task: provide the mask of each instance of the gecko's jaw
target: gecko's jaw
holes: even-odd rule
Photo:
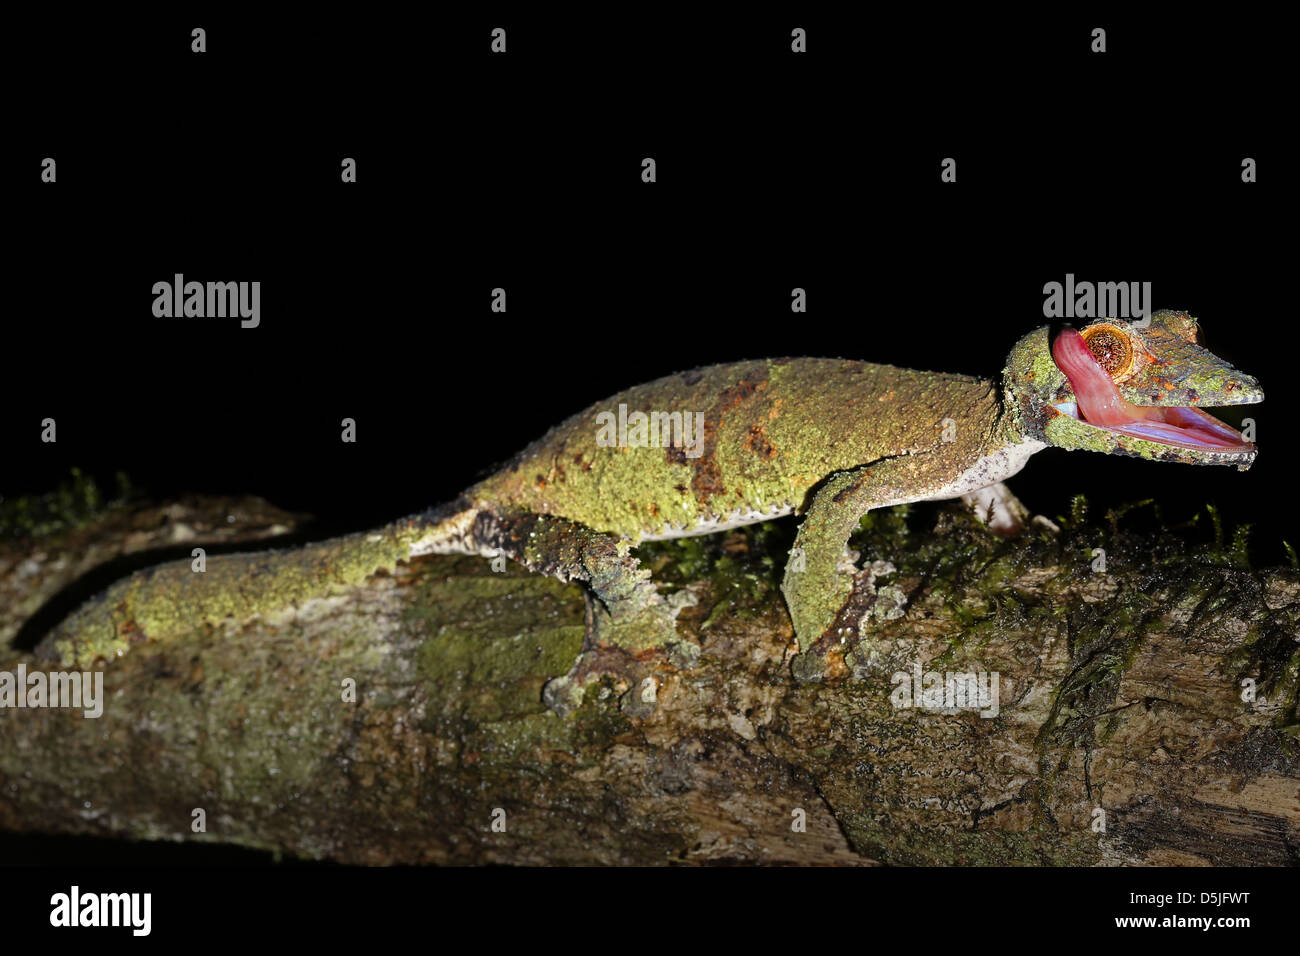
[[[1236,454],[1252,458],[1257,448],[1235,429],[1198,408],[1187,406],[1137,406],[1125,400],[1077,331],[1066,328],[1058,335],[1052,346],[1052,355],[1057,365],[1067,377],[1076,399],[1075,403],[1061,403],[1054,406],[1058,411],[1094,427],[1165,445],[1205,452]]]
[[[1203,451],[1253,453],[1258,450],[1254,444],[1245,440],[1237,430],[1199,409],[1184,406],[1154,407],[1137,407],[1144,412],[1160,412],[1165,418],[1161,421],[1146,418],[1132,420],[1129,424],[1100,425],[1088,420],[1086,414],[1081,416],[1077,402],[1061,402],[1051,406],[1059,412],[1091,426],[1167,445]]]

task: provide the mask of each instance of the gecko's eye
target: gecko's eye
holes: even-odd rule
[[[1088,348],[1099,364],[1116,384],[1121,383],[1131,377],[1135,371],[1135,355],[1130,336],[1127,332],[1112,325],[1100,324],[1088,327],[1082,330],[1081,335]]]

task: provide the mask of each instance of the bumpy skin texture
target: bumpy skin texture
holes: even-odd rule
[[[597,403],[553,429],[503,470],[466,492],[457,517],[433,516],[442,549],[506,553],[535,570],[585,582],[594,596],[584,653],[570,673],[547,686],[547,703],[562,713],[576,704],[582,687],[602,672],[601,651],[613,647],[644,663],[646,649],[665,649],[680,662],[689,664],[697,648],[677,640],[671,610],[629,552],[641,540],[697,534],[795,512],[805,515],[782,585],[801,650],[807,652],[832,633],[837,617],[850,601],[857,571],[848,540],[866,511],[905,502],[966,496],[1017,473],[1031,454],[1048,445],[1194,463],[1250,465],[1256,451],[1201,451],[1164,445],[1100,429],[1059,410],[1073,399],[1068,381],[1052,359],[1048,327],[1026,334],[1011,352],[1000,390],[992,381],[845,360],[794,358],[721,365],[668,376]],[[1146,325],[1105,320],[1131,342],[1134,362],[1119,389],[1136,405],[1222,405],[1262,400],[1259,385],[1198,345],[1197,321],[1183,312],[1157,312]],[[703,412],[703,452],[694,458],[679,447],[601,447],[597,441],[598,417],[623,407],[630,413]],[[813,677],[818,669],[806,663],[797,671]],[[616,668],[628,676],[627,660]]]
[[[926,454],[936,459],[912,470],[918,479],[961,471],[998,439],[999,396],[989,381],[834,359],[795,358],[715,366],[675,375],[630,389],[575,415],[525,450],[509,467],[467,492],[473,501],[564,517],[602,532],[635,541],[648,537],[674,536],[736,519],[741,523],[804,508],[810,492],[829,475],[891,457]],[[632,411],[703,411],[705,436],[702,456],[690,459],[680,448],[596,447],[596,416],[624,404]],[[944,419],[959,423],[953,441],[944,442]]]
[[[506,467],[447,505],[372,532],[307,546],[294,553],[215,556],[201,575],[183,561],[136,574],[92,601],[45,639],[40,652],[70,665],[124,653],[133,643],[162,639],[198,623],[265,615],[321,597],[413,556],[432,553],[505,554],[535,571],[587,584],[590,612],[583,654],[568,675],[547,684],[546,702],[563,714],[580,701],[583,687],[604,673],[638,682],[657,659],[689,667],[699,648],[676,635],[675,613],[631,551],[641,540],[706,533],[794,512],[804,515],[783,587],[801,650],[807,652],[830,633],[852,592],[857,571],[847,541],[868,510],[900,503],[967,496],[1016,473],[1031,454],[1049,445],[1196,463],[1250,465],[1255,447],[1229,452],[1180,449],[1099,429],[1060,410],[1074,396],[1050,354],[1048,328],[1026,334],[1013,349],[1001,382],[838,359],[788,358],[720,365],[668,376],[599,402],[554,428]],[[1218,405],[1261,401],[1259,385],[1196,344],[1196,322],[1184,313],[1161,312],[1145,327],[1112,321],[1136,345],[1140,361],[1120,390],[1133,404]],[[598,441],[601,413],[619,414],[703,413],[702,444],[696,449],[662,441],[655,447],[608,447]]]
[[[787,573],[784,588],[802,650],[828,630],[851,591],[855,568],[846,541],[869,508],[937,497],[953,497],[970,489],[946,491],[961,474],[979,470],[990,454],[1016,445],[1018,438],[1004,420],[998,390],[991,381],[836,359],[794,358],[722,365],[674,375],[629,390],[574,415],[520,454],[512,464],[466,493],[464,504],[475,516],[454,550],[503,552],[536,570],[586,582],[596,598],[584,656],[567,678],[548,685],[547,701],[560,712],[576,703],[580,689],[601,671],[596,665],[601,648],[619,647],[636,656],[657,646],[688,664],[697,650],[676,638],[672,611],[628,552],[640,540],[701,533],[811,509],[796,543],[804,558]],[[622,405],[631,412],[703,412],[702,454],[691,458],[682,447],[599,447],[597,417]],[[998,482],[1006,473],[992,473],[971,488]]]
[[[1074,400],[1068,381],[1051,356],[1048,329],[1044,326],[1025,336],[1014,346],[1003,374],[1004,391],[1016,431],[1066,450],[1086,450],[1181,463],[1237,465],[1240,470],[1248,469],[1256,454],[1253,448],[1247,451],[1188,450],[1096,428],[1059,412],[1054,405]],[[1258,382],[1197,344],[1199,323],[1185,312],[1161,311],[1152,314],[1148,326],[1112,319],[1089,324],[1114,326],[1132,339],[1136,361],[1133,375],[1117,385],[1121,396],[1136,406],[1217,407],[1261,402],[1264,396]]]

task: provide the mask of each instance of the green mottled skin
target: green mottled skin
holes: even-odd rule
[[[631,540],[689,533],[706,521],[725,521],[736,512],[801,510],[811,490],[831,474],[885,458],[910,455],[908,470],[918,489],[968,468],[989,448],[1013,441],[999,422],[1001,407],[996,388],[989,381],[837,359],[793,358],[722,365],[670,376],[629,390],[577,414],[525,450],[512,465],[467,492],[469,498],[562,517]],[[674,448],[597,447],[596,415],[622,403],[631,411],[685,410],[705,412],[705,440],[702,456],[690,459]],[[960,423],[950,442],[943,442],[944,419]]]
[[[97,659],[111,659],[126,652],[134,644],[149,640],[163,640],[227,620],[243,621],[257,615],[288,613],[313,599],[325,598],[359,583],[380,570],[390,570],[407,557],[415,523],[403,521],[377,532],[352,535],[283,552],[274,551],[206,557],[206,571],[196,574],[190,560],[170,562],[123,579],[78,610],[47,637],[39,651],[44,656],[54,656],[66,666],[87,666]]]
[[[1074,400],[1068,382],[1051,358],[1046,327],[1022,337],[1012,351],[1000,382],[837,359],[787,358],[721,365],[668,376],[597,403],[554,428],[498,473],[466,491],[456,502],[381,529],[287,552],[213,557],[202,575],[183,561],[134,575],[87,604],[46,639],[41,651],[71,666],[121,654],[137,641],[160,640],[202,626],[286,613],[355,584],[412,556],[430,553],[503,554],[536,571],[584,583],[592,600],[584,653],[567,676],[547,684],[546,702],[562,714],[577,705],[584,685],[608,670],[610,652],[639,667],[658,650],[679,666],[689,666],[699,648],[676,635],[675,615],[631,550],[641,540],[697,534],[793,512],[804,515],[783,588],[801,650],[808,651],[832,631],[851,594],[856,569],[847,542],[867,510],[904,502],[956,497],[1000,483],[1041,447],[1054,446],[1185,462],[1249,466],[1256,451],[1198,451],[1116,434],[1064,414],[1054,405]],[[1183,313],[1163,312],[1144,328],[1112,320],[1136,341],[1143,358],[1137,373],[1118,387],[1136,405],[1226,405],[1262,400],[1258,384],[1194,343],[1196,322]],[[680,447],[603,447],[597,442],[599,413],[616,413],[620,404],[633,411],[704,413],[703,453],[693,458]],[[620,676],[639,679],[642,673],[629,663]]]
[[[1014,346],[1003,374],[1004,393],[1010,397],[1016,430],[1055,447],[1194,464],[1232,464],[1245,471],[1253,461],[1254,453],[1202,451],[1178,448],[1101,429],[1058,413],[1051,405],[1074,400],[1067,378],[1055,365],[1048,344],[1048,330],[1045,326],[1025,336]],[[1118,385],[1121,396],[1136,406],[1163,406],[1216,407],[1260,402],[1264,396],[1257,382],[1195,343],[1198,322],[1184,312],[1154,312],[1146,329],[1120,320],[1105,320],[1134,336],[1146,358],[1139,373]]]

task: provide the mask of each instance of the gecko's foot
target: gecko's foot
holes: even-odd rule
[[[800,682],[828,682],[849,676],[851,671],[848,661],[851,653],[858,645],[861,632],[870,622],[894,620],[905,615],[909,599],[905,592],[894,583],[881,584],[878,579],[887,579],[897,572],[892,562],[877,560],[869,562],[854,575],[849,597],[828,628],[820,635],[806,644],[807,650],[794,656],[790,661],[792,675]]]
[[[579,707],[588,688],[608,678],[620,696],[620,707],[630,716],[647,717],[654,711],[659,687],[666,673],[695,666],[700,653],[700,646],[676,633],[675,615],[665,601],[630,610],[619,608],[613,613],[589,599],[587,636],[582,653],[566,675],[552,679],[543,688],[543,702],[562,717]]]

